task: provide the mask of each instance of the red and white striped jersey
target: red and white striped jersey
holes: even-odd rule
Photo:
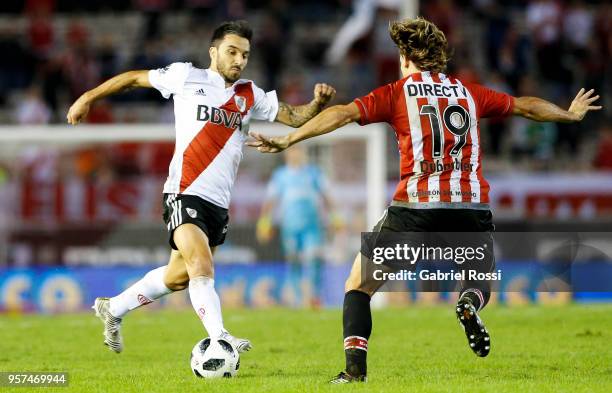
[[[440,73],[420,72],[378,88],[365,96],[354,99],[361,113],[360,125],[381,122],[389,123],[394,130],[398,141],[400,157],[400,180],[393,198],[395,204],[415,208],[488,208],[489,196],[489,186],[482,173],[479,118],[506,116],[513,112],[513,98],[509,95],[500,93],[476,84],[464,84],[459,80]]]
[[[169,175],[163,189],[163,193],[177,193],[195,195],[223,208],[229,207],[231,189],[242,157],[242,148],[248,136],[249,123],[251,119],[274,121],[278,111],[278,100],[274,91],[266,93],[249,80],[240,79],[226,89],[224,80],[220,74],[209,69],[194,68],[191,63],[174,63],[164,68],[149,71],[149,82],[166,98],[173,97],[174,105],[176,140],[174,154],[170,164]]]

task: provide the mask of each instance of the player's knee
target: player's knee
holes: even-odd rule
[[[357,286],[351,276],[349,276],[345,282],[345,293],[355,289],[357,288]]]
[[[358,290],[364,292],[365,292],[361,277],[354,277],[352,274],[345,282],[345,293],[350,291],[353,290]]]
[[[187,288],[189,283],[189,278],[169,277],[164,277],[164,285],[169,289],[173,291],[179,291],[183,290]]]
[[[373,282],[364,281],[361,276],[355,275],[350,275],[348,279],[345,282],[345,293],[354,290],[360,291],[365,293],[372,297],[378,288],[377,283]]]
[[[186,271],[179,271],[168,269],[167,268],[163,277],[164,285],[169,289],[173,291],[179,291],[184,289],[188,287],[189,281],[189,276]]]
[[[193,255],[185,260],[188,267],[188,271],[190,272],[190,276],[204,276],[212,278],[214,277],[214,271],[211,259],[201,255]]]

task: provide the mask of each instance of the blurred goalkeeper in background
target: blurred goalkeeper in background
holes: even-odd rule
[[[287,150],[284,157],[286,163],[275,170],[268,185],[266,198],[257,225],[257,239],[262,243],[268,243],[272,237],[274,216],[278,221],[283,253],[288,264],[287,280],[294,296],[292,306],[302,305],[319,308],[321,300],[321,285],[322,253],[325,239],[324,228],[324,213],[333,211],[329,196],[326,178],[318,167],[308,163],[307,152],[303,146],[296,146]]]

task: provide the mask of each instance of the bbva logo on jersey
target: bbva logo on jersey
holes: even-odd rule
[[[229,111],[221,108],[214,107],[210,107],[206,105],[197,105],[197,121],[209,121],[215,124],[222,125],[228,128],[234,129],[236,128],[241,129],[242,125],[242,114],[238,112]]]

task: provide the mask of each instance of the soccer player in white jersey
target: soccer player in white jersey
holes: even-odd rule
[[[479,118],[516,115],[537,121],[574,122],[582,120],[587,112],[602,108],[593,104],[598,98],[593,91],[580,90],[567,111],[538,97],[513,97],[476,84],[464,83],[443,73],[448,60],[446,36],[434,24],[422,18],[404,20],[390,24],[390,36],[399,49],[402,79],[381,87],[349,104],[330,107],[294,132],[284,137],[269,138],[253,132],[257,141],[248,143],[263,152],[278,152],[302,140],[333,131],[351,122],[362,124],[385,122],[391,125],[397,137],[400,156],[400,180],[390,206],[372,232],[382,233],[470,232],[470,240],[483,241],[487,248],[481,270],[491,272],[495,265],[492,234],[494,230],[488,196],[489,186],[482,173]],[[372,329],[370,298],[385,282],[374,277],[371,268],[372,246],[364,242],[346,282],[343,312],[344,342],[346,369],[333,379],[332,383],[362,382],[366,380],[368,340]],[[490,295],[490,281],[467,280],[461,282],[460,296],[455,310],[471,349],[479,357],[487,356],[491,347],[490,336],[478,314],[488,302]]]
[[[266,93],[249,80],[239,78],[249,59],[252,31],[246,21],[224,22],[214,30],[209,51],[211,60],[209,69],[199,69],[188,63],[174,63],[164,68],[153,70],[129,71],[116,76],[82,95],[70,108],[67,117],[69,123],[75,125],[85,118],[92,103],[106,96],[137,87],[158,89],[164,98],[172,97],[174,101],[176,139],[175,152],[170,164],[169,173],[163,192],[164,217],[172,250],[168,265],[150,271],[140,280],[120,294],[111,298],[97,298],[93,307],[97,316],[104,322],[104,342],[112,351],[119,353],[124,349],[120,330],[122,318],[131,310],[152,302],[169,293],[188,288],[193,307],[210,337],[225,337],[241,352],[251,349],[251,342],[231,336],[223,325],[220,301],[214,287],[213,253],[216,247],[224,242],[228,226],[228,211],[231,190],[242,155],[242,147],[247,139],[250,119],[275,121],[294,127],[299,127],[318,113],[335,96],[335,90],[327,84],[317,84],[314,89],[314,98],[309,104],[293,106],[278,101],[274,91]]]

